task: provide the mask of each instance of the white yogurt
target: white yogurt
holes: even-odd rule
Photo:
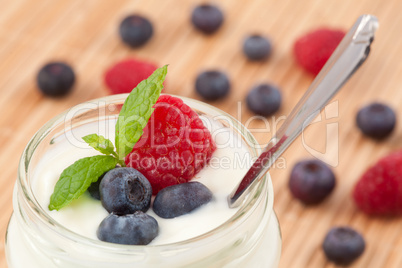
[[[94,106],[101,113],[110,103],[120,105],[124,102],[126,95],[116,95],[75,106],[71,109],[73,116],[61,115],[51,124],[45,125],[34,137],[21,158],[19,180],[13,196],[14,212],[9,225],[6,238],[6,251],[7,261],[10,268],[32,267],[90,268],[130,267],[145,268],[162,266],[167,268],[186,267],[256,267],[267,268],[277,267],[281,250],[281,242],[279,226],[273,208],[273,189],[269,176],[259,183],[240,210],[228,208],[227,197],[243,176],[251,164],[249,148],[246,144],[242,144],[243,139],[255,141],[246,130],[241,130],[243,138],[233,136],[236,132],[217,121],[205,120],[205,124],[209,128],[218,147],[209,164],[194,179],[204,184],[213,192],[214,200],[189,214],[172,219],[161,219],[150,210],[146,212],[156,218],[159,224],[159,234],[149,246],[128,246],[102,242],[97,239],[96,232],[99,224],[108,214],[99,201],[91,198],[87,193],[59,211],[48,211],[48,204],[55,185],[62,171],[79,158],[100,154],[77,138],[96,132],[114,141],[114,123],[111,119],[104,121],[93,112]],[[186,103],[203,113],[213,116],[228,117],[220,111],[203,103],[183,98]],[[79,117],[72,126],[73,131],[60,134],[75,117]],[[221,120],[221,122],[240,126],[234,119]],[[55,221],[61,226],[55,225],[41,211],[38,206]],[[26,193],[24,187],[30,188]]]
[[[189,214],[171,219],[164,219],[158,216],[150,209],[146,212],[157,220],[159,225],[159,234],[150,244],[164,244],[182,241],[205,233],[217,227],[234,215],[237,210],[228,208],[227,197],[247,171],[248,164],[238,162],[245,159],[249,153],[245,145],[236,138],[229,128],[224,128],[217,122],[204,117],[203,120],[213,134],[219,129],[219,134],[215,135],[215,141],[218,147],[213,154],[211,162],[198,173],[193,180],[201,182],[213,192],[213,200],[207,204]],[[48,211],[49,200],[55,185],[62,171],[77,160],[84,157],[100,154],[88,146],[88,149],[83,149],[69,142],[65,141],[46,153],[39,162],[33,176],[33,190],[39,203],[54,220],[72,231],[92,239],[97,239],[96,231],[100,223],[108,214],[99,201],[92,198],[87,192],[78,199],[58,211]],[[107,136],[114,141],[113,130]],[[81,131],[76,129],[73,135],[77,137]],[[83,129],[81,133],[85,133],[89,130]],[[91,128],[91,124],[84,127]]]

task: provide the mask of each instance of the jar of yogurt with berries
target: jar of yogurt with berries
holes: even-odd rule
[[[86,193],[58,211],[48,209],[50,196],[62,170],[80,158],[98,154],[79,138],[92,133],[97,133],[114,140],[114,125],[127,95],[123,94],[110,96],[80,104],[51,120],[40,129],[29,142],[21,157],[13,198],[14,211],[8,227],[6,239],[6,252],[7,262],[10,268],[75,267],[243,267],[277,267],[281,252],[281,237],[279,225],[273,207],[274,200],[272,183],[269,174],[255,185],[241,206],[235,209],[228,208],[227,197],[244,175],[255,157],[259,155],[258,143],[252,135],[242,124],[226,113],[202,102],[180,97],[183,102],[196,112],[210,133],[216,145],[216,149],[208,163],[191,180],[204,184],[212,193],[211,201],[184,215],[168,219],[161,218],[154,212],[152,207],[144,213],[155,218],[159,226],[158,235],[147,245],[125,245],[106,242],[98,239],[97,230],[101,221],[109,215],[100,202]]]

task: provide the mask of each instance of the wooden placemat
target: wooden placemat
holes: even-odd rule
[[[394,0],[338,1],[290,0],[215,1],[225,12],[224,26],[213,36],[205,36],[195,31],[189,23],[190,11],[199,1],[172,0],[156,1],[43,0],[37,1],[16,0],[2,2],[0,16],[0,184],[0,268],[7,267],[4,256],[4,237],[8,220],[12,211],[11,197],[20,155],[31,136],[50,118],[76,104],[108,94],[103,82],[103,71],[113,63],[128,56],[133,56],[153,61],[160,65],[170,63],[166,92],[199,99],[194,90],[194,79],[200,70],[211,68],[225,70],[231,78],[232,89],[228,98],[211,104],[235,116],[250,128],[262,145],[268,141],[274,129],[290,111],[314,78],[296,65],[292,53],[292,41],[305,32],[324,25],[347,30],[361,14],[370,13],[379,17],[380,26],[368,60],[335,98],[328,109],[284,155],[281,164],[271,171],[275,190],[275,208],[280,221],[283,237],[283,251],[280,267],[335,267],[326,261],[321,248],[323,237],[332,226],[349,225],[362,232],[367,242],[365,254],[350,267],[402,267],[401,218],[389,219],[368,217],[356,209],[350,196],[353,186],[364,170],[381,156],[402,147],[402,124],[399,119],[397,128],[390,138],[380,143],[364,138],[355,127],[354,118],[359,107],[374,100],[385,101],[401,115],[402,87],[402,34],[402,1]],[[323,158],[332,165],[337,177],[337,186],[330,198],[320,205],[306,208],[291,197],[287,185],[290,169],[297,160],[312,156],[309,152],[321,153]],[[62,99],[49,99],[40,94],[35,85],[35,76],[40,67],[50,60],[64,60],[72,65],[78,77],[73,93]],[[258,82],[271,82],[280,86],[284,100],[282,108],[276,115],[265,120],[249,120],[252,115],[247,109],[244,99],[251,87]],[[154,22],[155,34],[151,41],[142,48],[133,50],[123,45],[118,36],[117,27],[123,17],[134,12],[143,14]],[[272,57],[264,63],[248,62],[241,52],[242,41],[246,34],[259,33],[270,36],[274,47]]]

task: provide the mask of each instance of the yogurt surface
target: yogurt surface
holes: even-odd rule
[[[231,129],[222,126],[219,122],[207,117],[200,117],[210,131],[217,145],[217,150],[213,153],[211,161],[192,179],[202,183],[211,190],[214,196],[212,201],[191,213],[172,219],[162,219],[152,211],[152,206],[146,213],[157,219],[159,226],[159,234],[151,243],[152,245],[173,243],[195,237],[205,233],[219,226],[236,213],[237,209],[229,209],[227,202],[227,197],[244,175],[250,165],[250,154],[245,144],[234,133]],[[78,199],[58,211],[48,211],[50,197],[62,171],[80,158],[100,154],[88,146],[77,146],[77,142],[71,142],[73,136],[76,140],[89,133],[98,133],[114,141],[114,127],[107,127],[100,132],[97,125],[88,124],[84,126],[74,129],[74,133],[67,133],[60,138],[50,150],[45,153],[34,170],[32,187],[37,201],[54,220],[68,229],[83,236],[93,239],[97,239],[96,232],[100,222],[109,214],[102,206],[100,201],[92,198],[87,192]],[[109,119],[108,126],[114,126],[114,121]],[[63,137],[70,137],[70,139],[63,139]]]

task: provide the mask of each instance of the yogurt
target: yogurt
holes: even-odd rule
[[[213,192],[213,200],[207,204],[189,214],[171,219],[165,219],[158,216],[150,209],[146,212],[158,221],[159,229],[159,235],[150,243],[155,245],[172,243],[181,241],[201,235],[217,227],[234,215],[237,209],[229,209],[227,201],[227,197],[246,172],[250,161],[249,152],[245,144],[238,139],[229,128],[223,128],[222,124],[206,116],[202,116],[201,118],[214,137],[218,148],[213,154],[210,163],[199,172],[192,181],[198,181],[206,186]],[[46,152],[38,164],[33,177],[33,191],[41,207],[56,221],[68,229],[76,233],[92,239],[97,239],[96,232],[99,224],[108,214],[99,201],[94,199],[87,193],[60,210],[48,211],[49,200],[55,185],[62,171],[77,160],[81,158],[99,154],[98,152],[88,146],[88,148],[77,147],[76,144],[66,139],[58,143],[57,146]],[[74,135],[65,135],[77,137],[98,128],[96,124],[89,124],[74,130]],[[114,141],[114,129],[110,129],[106,136]],[[112,126],[116,120],[112,120],[106,124]]]
[[[273,208],[273,190],[269,176],[258,183],[239,209],[228,209],[227,197],[243,176],[251,163],[251,158],[257,154],[249,143],[255,143],[254,139],[241,124],[221,111],[202,103],[184,98],[184,102],[197,111],[202,117],[205,124],[210,130],[218,148],[214,153],[210,163],[193,179],[206,185],[213,193],[214,197],[213,201],[190,213],[173,219],[163,219],[154,214],[151,208],[147,213],[155,217],[159,225],[159,234],[150,245],[144,246],[121,245],[99,241],[96,236],[96,231],[99,224],[108,214],[99,201],[85,194],[59,211],[48,211],[48,205],[50,196],[62,170],[80,158],[98,154],[94,149],[88,147],[78,138],[93,133],[100,133],[113,141],[113,127],[118,111],[109,108],[121,105],[127,95],[116,95],[79,105],[45,125],[33,138],[22,155],[19,173],[13,198],[14,212],[9,225],[6,242],[6,253],[9,268],[41,267],[154,267],[162,264],[167,267],[277,267],[281,249],[281,242],[279,226]]]

